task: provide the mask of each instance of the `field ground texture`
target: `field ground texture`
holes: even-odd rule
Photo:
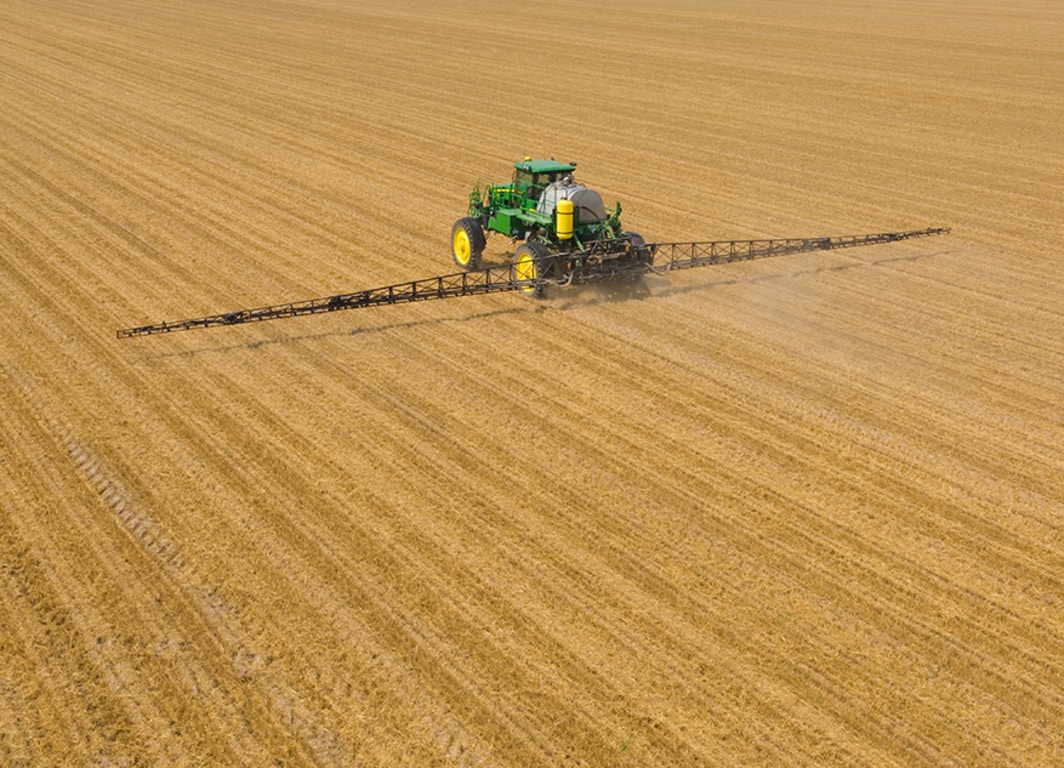
[[[1064,6],[1057,2],[576,0],[569,2],[134,0],[7,0],[0,8],[0,757],[2,765],[567,766],[1047,766],[1064,764],[1064,258]],[[346,291],[450,272],[449,232],[478,176],[502,180],[525,154],[579,161],[582,180],[624,205],[626,225],[652,240],[819,236],[951,225],[952,236],[695,270],[619,290],[557,289],[542,303],[507,294],[122,341],[115,329]],[[491,240],[488,257],[503,261],[511,244]]]

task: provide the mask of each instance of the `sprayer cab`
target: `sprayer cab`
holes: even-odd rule
[[[571,180],[576,168],[576,163],[563,163],[552,160],[547,161],[526,159],[514,164],[513,189],[529,200],[538,200],[546,187],[566,178]]]

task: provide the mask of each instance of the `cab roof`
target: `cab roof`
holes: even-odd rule
[[[566,163],[553,160],[538,160],[526,159],[521,161],[514,163],[514,167],[519,170],[534,174],[564,172],[570,172],[574,171],[576,167],[576,163]]]

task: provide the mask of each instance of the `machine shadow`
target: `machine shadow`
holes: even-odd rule
[[[191,358],[202,354],[266,348],[275,346],[376,333],[384,331],[474,322],[481,320],[520,313],[525,310],[520,307],[483,312],[455,318],[442,318],[406,321],[365,327],[356,327],[349,330],[305,334],[222,345],[208,346],[176,352],[162,353],[147,355],[145,359]]]

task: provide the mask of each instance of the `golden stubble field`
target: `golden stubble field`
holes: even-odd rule
[[[1064,353],[1060,203],[1064,195],[1064,11],[1058,2],[700,2],[274,1],[11,0],[0,7],[0,763],[5,765],[636,766],[1049,766],[1064,763]],[[814,236],[952,225],[952,236],[859,250],[810,254],[649,278],[639,291],[561,290],[539,304],[508,294],[121,341],[116,328],[353,290],[451,271],[448,235],[477,176],[503,179],[524,154],[579,161],[582,180],[625,205],[626,224],[651,240]]]

